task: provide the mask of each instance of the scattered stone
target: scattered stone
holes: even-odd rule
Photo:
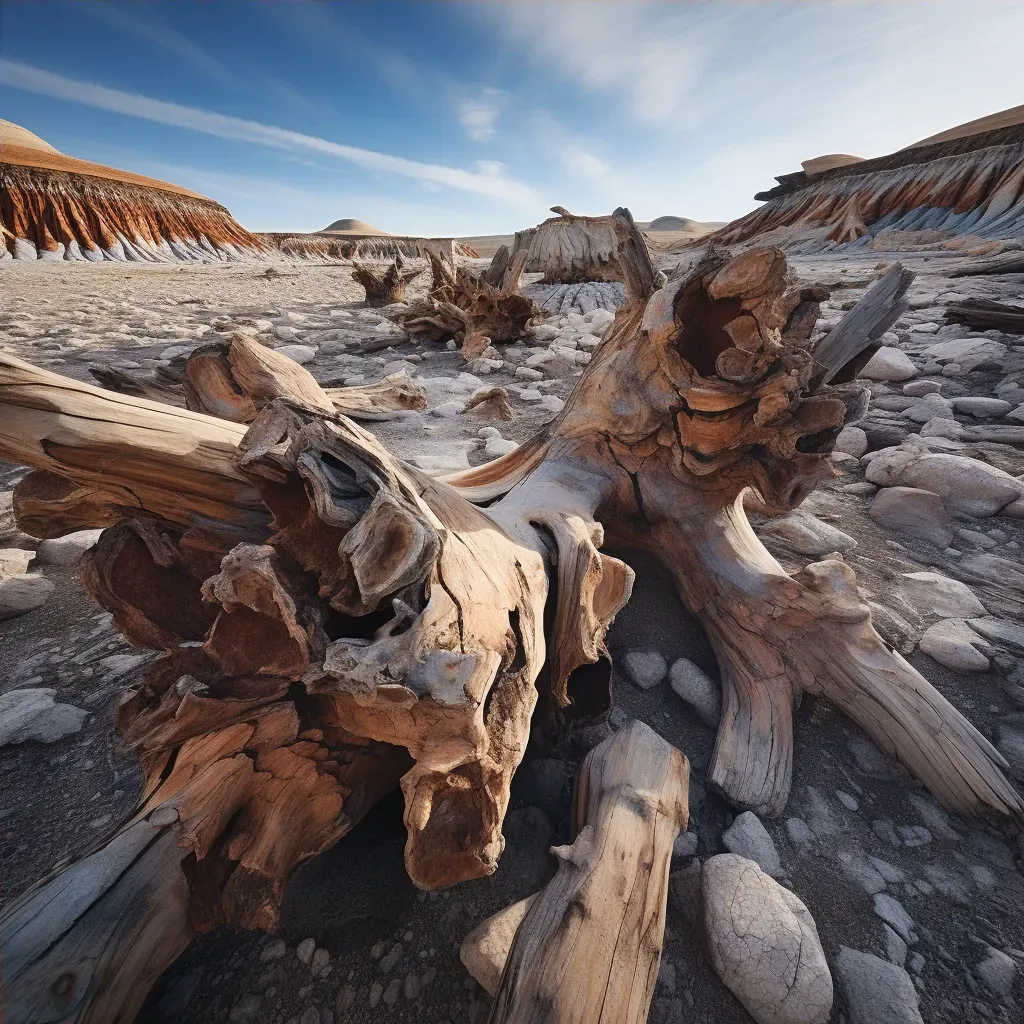
[[[490,437],[485,441],[484,448],[484,452],[492,458],[496,458],[509,454],[517,449],[519,446],[517,442],[499,437]]]
[[[903,600],[917,611],[946,618],[956,618],[965,619],[985,614],[984,606],[967,585],[936,572],[921,571],[904,574],[898,591]]]
[[[849,810],[855,812],[859,810],[859,803],[853,796],[841,790],[836,790],[836,795],[840,802]]]
[[[752,811],[746,811],[737,816],[733,823],[723,834],[722,839],[725,846],[730,852],[754,861],[767,874],[776,879],[784,874],[777,850],[771,837],[758,817]]]
[[[87,549],[94,545],[103,531],[100,529],[79,531],[58,538],[42,540],[35,552],[39,564],[65,566],[76,564]]]
[[[303,940],[299,943],[296,952],[296,956],[300,963],[306,966],[310,965],[316,949],[315,939],[311,937]]]
[[[563,400],[554,395],[545,395],[537,404],[538,408],[551,413],[557,413],[562,411],[565,405]]]
[[[393,946],[390,952],[381,959],[378,966],[382,974],[387,974],[391,972],[398,963],[401,958],[403,951],[403,947],[402,943],[398,943]]]
[[[1001,951],[989,945],[986,958],[975,967],[974,973],[985,986],[996,995],[1003,999],[1010,995],[1017,975],[1017,967],[1014,959]]]
[[[371,1008],[375,1008],[379,1003],[384,990],[383,985],[379,982],[373,982],[370,988],[369,995],[369,1004]]]
[[[829,1019],[833,998],[832,980],[813,919],[801,901],[763,872],[754,862],[731,853],[709,858],[702,872],[704,922],[712,963],[722,980],[759,1024],[824,1024]]]
[[[417,998],[420,992],[421,983],[419,977],[414,973],[411,972],[406,975],[403,985],[403,993],[406,1000],[413,1000]]]
[[[918,996],[910,977],[903,968],[873,955],[841,946],[836,963],[839,983],[846,1000],[849,1024],[923,1024],[918,1005]]]
[[[935,393],[939,393],[944,385],[943,382],[939,382],[928,380],[917,380],[906,383],[902,388],[903,394],[912,397],[922,397],[929,394]]]
[[[326,973],[330,962],[330,954],[325,948],[317,948],[314,953],[310,965],[311,973],[316,977],[320,977]]]
[[[947,548],[953,539],[953,529],[950,518],[939,496],[927,490],[902,486],[887,486],[878,492],[869,511],[871,518],[891,529],[897,530],[926,541],[942,549]]]
[[[898,826],[896,830],[905,845],[909,847],[913,847],[925,845],[931,842],[933,837],[928,829],[921,826],[910,825],[912,826]]]
[[[950,400],[954,410],[978,418],[999,418],[1010,412],[1012,408],[1011,403],[997,398],[983,397],[955,397]]]
[[[904,940],[888,925],[883,923],[882,927],[886,950],[886,959],[900,967],[905,967],[908,949]]]
[[[877,893],[874,897],[874,907],[876,915],[893,928],[908,946],[914,945],[917,941],[917,936],[914,930],[914,921],[900,902],[890,895],[883,893]]]
[[[307,345],[294,344],[281,346],[276,349],[277,353],[285,356],[302,365],[313,361],[316,357],[317,353],[317,349]]]
[[[20,575],[26,573],[29,565],[34,556],[34,551],[21,548],[2,548],[0,552],[0,578],[15,575]]]
[[[840,851],[837,856],[842,872],[850,881],[869,895],[874,895],[885,890],[886,882],[884,878],[859,852],[855,854],[847,851]]]
[[[9,691],[0,696],[0,747],[16,744],[32,740],[45,743],[52,743],[80,731],[88,714],[86,710],[67,704],[55,703],[56,690],[47,688],[29,688]]]
[[[388,985],[383,994],[383,1002],[390,1008],[395,1005],[402,990],[403,984],[403,979],[395,977]]]
[[[1024,654],[1024,625],[1014,622],[990,616],[970,618],[968,624],[975,632],[991,642],[1004,647],[1018,654]]]
[[[666,676],[668,669],[667,661],[658,651],[628,651],[623,660],[625,671],[632,681],[639,687],[646,690],[660,683]]]
[[[244,993],[236,1003],[230,1012],[228,1020],[232,1022],[242,1022],[256,1020],[264,997],[251,993]]]
[[[856,426],[847,426],[842,429],[836,440],[834,447],[835,451],[846,453],[857,458],[863,456],[868,450],[868,439],[864,430]]]
[[[312,1005],[305,1010],[299,1019],[299,1024],[322,1024],[319,1009]]]
[[[876,350],[868,362],[858,374],[862,378],[878,381],[904,381],[915,375],[917,371],[913,363],[905,353],[896,348],[884,346]]]
[[[0,621],[10,619],[38,608],[45,604],[56,588],[52,582],[37,574],[22,574],[8,577],[0,576]]]
[[[842,531],[824,522],[809,512],[797,511],[786,516],[774,519],[760,529],[761,538],[775,539],[800,554],[818,556],[837,551],[844,552],[857,546],[857,541]]]
[[[670,672],[670,684],[673,691],[683,700],[693,707],[702,721],[710,727],[717,727],[720,719],[720,708],[721,698],[719,685],[712,680],[693,662],[685,658],[680,658],[673,663]]]
[[[286,955],[287,947],[283,939],[275,938],[270,941],[262,950],[260,956],[260,963],[264,963],[275,962],[281,959]]]
[[[955,420],[936,417],[928,421],[921,427],[920,436],[928,438],[940,437],[958,441],[964,433],[965,427]]]
[[[951,403],[940,395],[932,393],[926,396],[903,411],[904,417],[916,423],[923,424],[936,419],[955,420]]]
[[[801,818],[791,817],[786,820],[785,824],[790,840],[797,849],[802,851],[812,843],[814,836],[808,825]]]
[[[924,634],[919,643],[920,649],[942,665],[961,672],[983,672],[989,669],[989,659],[973,645],[985,642],[963,619],[945,619],[931,626]]]
[[[492,996],[497,992],[506,957],[518,928],[530,907],[536,898],[536,894],[511,905],[484,921],[465,938],[460,947],[460,958],[470,975]]]
[[[687,831],[682,833],[674,840],[671,858],[673,863],[682,860],[690,858],[696,854],[698,845],[698,836],[696,832]]]

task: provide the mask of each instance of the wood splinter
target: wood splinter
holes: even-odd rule
[[[577,776],[573,810],[573,844],[552,849],[559,862],[556,875],[542,891],[500,912],[470,933],[460,949],[460,957],[477,981],[496,997],[490,1024],[642,1024],[646,1022],[658,974],[663,943],[672,843],[688,823],[688,759],[647,726],[635,720],[589,752]]]

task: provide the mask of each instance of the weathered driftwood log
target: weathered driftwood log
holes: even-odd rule
[[[154,381],[140,380],[126,373],[106,368],[90,368],[90,372],[106,389],[186,408],[234,422],[249,423],[267,403],[278,397],[290,397],[360,420],[383,420],[405,412],[426,409],[426,390],[404,373],[392,374],[371,385],[322,388],[308,371],[293,360],[261,344],[247,332],[239,331],[227,342],[218,342],[198,348],[183,362],[179,373],[166,372]]]
[[[405,296],[409,283],[422,273],[422,268],[407,270],[400,254],[383,270],[353,261],[352,279],[365,289],[365,304],[369,307],[379,307],[405,301]]]
[[[552,849],[560,864],[553,880],[527,906],[505,963],[491,1018],[493,1024],[524,1022],[535,1024],[643,1024],[646,1020],[658,975],[664,932],[672,843],[688,821],[688,762],[684,756],[644,724],[634,721],[590,752],[576,780],[572,845]],[[520,904],[508,911],[515,913],[525,908]],[[463,950],[464,961],[473,959]]]
[[[533,302],[518,292],[525,263],[525,254],[519,255],[502,268],[501,285],[490,284],[486,275],[475,276],[465,266],[454,269],[431,253],[432,285],[427,298],[412,304],[397,320],[410,337],[435,342],[442,342],[452,339],[459,341],[466,358],[474,358],[491,343],[511,342],[522,337],[529,322],[538,312]]]
[[[491,873],[502,848],[501,822],[534,715],[540,726],[605,712],[610,702],[604,632],[631,592],[632,572],[599,550],[604,542],[651,551],[672,570],[686,605],[703,621],[721,664],[725,699],[710,781],[736,805],[778,814],[787,800],[791,775],[793,703],[805,691],[830,697],[954,811],[1021,813],[1021,799],[1001,774],[1002,757],[951,705],[877,636],[848,566],[825,560],[790,578],[759,543],[742,512],[747,495],[770,513],[790,510],[830,471],[827,456],[842,425],[864,408],[866,393],[816,361],[808,341],[817,301],[792,283],[782,252],[760,249],[730,260],[716,252],[660,290],[649,257],[623,255],[629,297],[557,419],[515,453],[443,483],[399,462],[296,371],[288,381],[302,393],[279,398],[283,378],[260,361],[230,370],[252,401],[268,400],[249,427],[84,385],[0,355],[0,457],[36,467],[15,489],[15,506],[22,528],[45,538],[88,527],[110,527],[87,562],[84,583],[134,643],[164,651],[120,717],[126,739],[142,756],[147,783],[140,816],[150,815],[186,788],[198,811],[176,809],[182,830],[145,869],[176,880],[164,860],[184,849],[189,928],[223,921],[272,926],[283,882],[298,862],[327,845],[402,774],[409,874],[425,888]],[[36,890],[0,918],[18,974],[4,978],[30,1020],[52,990],[27,981],[60,966],[45,954],[89,941],[92,913],[44,914],[52,890]],[[842,341],[854,322],[865,346],[903,302],[890,277],[832,331]],[[142,941],[115,924],[78,1018],[98,1022],[91,1003],[127,959],[120,943]],[[133,897],[128,872],[89,903],[106,922]],[[153,923],[169,950],[182,940],[178,926]],[[629,238],[631,219],[623,210],[617,230]],[[43,933],[9,922],[35,920]]]
[[[1006,304],[987,299],[967,299],[963,301],[949,304],[946,309],[945,318],[948,322],[963,324],[980,331],[996,329],[1016,334],[1024,333],[1024,306]]]
[[[817,562],[791,578],[759,542],[744,515],[744,500],[771,514],[796,507],[822,478],[833,474],[826,458],[841,427],[865,409],[867,395],[858,384],[826,384],[846,377],[835,353],[852,363],[860,357],[848,326],[855,323],[863,348],[901,312],[909,275],[894,267],[826,338],[820,365],[807,340],[818,302],[792,284],[781,251],[755,249],[731,260],[712,251],[684,279],[671,282],[643,301],[643,273],[631,288],[632,305],[621,310],[560,415],[541,434],[506,457],[447,479],[474,501],[528,502],[549,480],[578,503],[617,547],[647,549],[672,571],[686,606],[701,619],[718,657],[723,679],[723,711],[709,781],[736,805],[775,815],[785,806],[791,782],[792,708],[803,692],[825,695],[859,723],[881,747],[907,765],[946,807],[961,812],[1021,810],[1021,799],[1002,775],[1003,759],[977,730],[876,634],[850,568],[840,561]]]
[[[950,277],[1016,274],[1024,273],[1024,253],[1018,250],[981,258],[972,259],[950,271]]]

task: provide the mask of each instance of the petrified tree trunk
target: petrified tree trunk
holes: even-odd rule
[[[529,1022],[536,1024],[642,1024],[646,1021],[658,974],[663,940],[673,840],[688,822],[688,762],[684,756],[641,722],[633,722],[592,750],[584,762],[576,782],[572,845],[553,849],[559,861],[558,873],[530,904],[518,928],[503,973],[490,1020],[494,1024]]]
[[[441,482],[397,461],[369,434],[334,410],[326,391],[298,374],[267,373],[264,362],[229,366],[244,399],[262,407],[248,429],[219,419],[93,388],[0,355],[0,456],[38,468],[15,488],[20,525],[40,537],[110,525],[85,567],[85,585],[134,643],[166,651],[119,717],[127,741],[140,752],[147,780],[143,817],[188,791],[180,837],[160,848],[185,858],[190,928],[227,921],[272,928],[284,881],[297,863],[329,844],[402,774],[409,874],[427,889],[492,872],[502,848],[501,823],[539,696],[543,725],[606,712],[609,700],[604,631],[630,594],[632,571],[598,550],[605,541],[651,551],[673,571],[685,603],[704,623],[723,669],[724,709],[710,780],[734,804],[772,814],[783,809],[790,786],[793,702],[805,690],[833,699],[954,811],[1021,813],[1021,800],[1000,772],[1002,758],[969,723],[875,633],[848,566],[821,561],[790,578],[760,544],[742,512],[745,499],[772,513],[793,509],[830,470],[827,456],[843,423],[863,410],[867,394],[845,380],[847,368],[900,312],[907,278],[896,268],[812,351],[809,341],[817,300],[792,282],[781,251],[755,250],[731,260],[712,252],[687,275],[660,288],[646,250],[628,246],[635,228],[626,210],[615,214],[628,297],[558,419],[506,458]],[[88,916],[47,918],[38,892],[0,919],[15,961],[34,971],[32,949],[54,951],[90,935]],[[10,923],[15,912],[48,929],[30,945]],[[24,1019],[38,1006],[21,972],[4,980],[26,996]],[[127,881],[113,880],[101,902],[120,906]],[[176,949],[178,924],[152,925]],[[91,993],[118,967],[99,965]],[[115,928],[110,943],[144,941]]]
[[[404,302],[408,284],[421,273],[422,269],[405,270],[401,255],[396,255],[394,261],[382,272],[375,268],[353,261],[353,280],[365,289],[365,304],[369,307],[379,307],[395,303]]]
[[[980,331],[995,329],[1017,334],[1024,332],[1024,307],[1002,303],[986,299],[967,299],[961,302],[952,303],[947,306],[945,317],[948,322],[963,324]],[[1020,267],[1024,271],[1024,260]]]
[[[436,342],[454,339],[459,342],[467,359],[474,358],[490,344],[514,341],[522,337],[531,318],[537,314],[536,305],[518,291],[526,258],[523,252],[501,267],[501,284],[490,283],[488,272],[478,278],[463,266],[453,270],[443,261],[431,253],[432,287],[426,299],[411,305],[399,318],[399,323],[410,337]]]
[[[425,388],[403,373],[392,374],[371,385],[322,388],[308,371],[293,360],[259,343],[248,332],[239,331],[227,343],[219,342],[198,348],[185,361],[179,382],[166,373],[164,379],[151,382],[138,380],[125,373],[104,368],[91,368],[90,372],[106,389],[178,406],[234,422],[249,423],[266,404],[276,398],[288,397],[359,420],[382,420],[407,411],[424,410],[427,404]]]

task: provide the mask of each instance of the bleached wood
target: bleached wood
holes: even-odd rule
[[[646,1021],[658,975],[664,932],[672,843],[688,821],[688,762],[684,756],[643,723],[634,721],[591,751],[579,771],[574,801],[573,844],[553,849],[560,863],[556,875],[529,907],[515,935],[490,1017],[492,1024],[642,1024]]]

